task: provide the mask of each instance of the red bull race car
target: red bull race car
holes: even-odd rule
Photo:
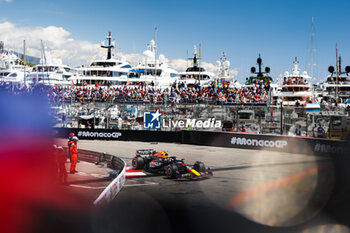
[[[169,157],[167,152],[157,152],[151,148],[147,150],[137,150],[136,155],[132,160],[132,165],[135,169],[139,169],[143,170],[147,172],[161,174],[171,179],[193,179],[212,176],[213,174],[210,168],[206,168],[203,162],[196,161],[194,165],[185,164],[184,160],[179,160],[174,156]]]

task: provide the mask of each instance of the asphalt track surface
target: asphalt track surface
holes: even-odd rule
[[[335,212],[336,208],[324,208],[329,205],[334,185],[334,170],[333,161],[328,157],[323,157],[275,152],[237,149],[164,143],[153,144],[140,142],[104,141],[81,140],[78,144],[78,148],[117,155],[130,165],[137,149],[155,149],[159,151],[167,150],[169,154],[185,159],[187,163],[192,164],[196,161],[201,161],[213,170],[214,176],[208,179],[188,181],[171,180],[160,176],[149,174],[145,177],[129,178],[122,190],[114,201],[105,209],[97,214],[92,224],[93,232],[267,232],[349,232],[349,228]]]
[[[68,174],[68,184],[67,188],[71,191],[76,192],[78,195],[84,193],[84,198],[88,199],[90,203],[93,203],[104,189],[106,188],[111,181],[109,177],[109,169],[107,169],[105,165],[95,165],[95,164],[83,161],[78,161],[77,168],[78,172],[74,174]],[[66,161],[66,168],[69,172],[70,165],[70,161]]]

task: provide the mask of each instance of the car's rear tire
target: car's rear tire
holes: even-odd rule
[[[169,164],[166,168],[165,172],[167,177],[173,179],[178,177],[178,168],[177,166],[173,164]]]
[[[145,163],[144,158],[140,157],[134,157],[132,160],[132,167],[136,169],[143,169]]]
[[[145,171],[149,171],[150,170],[149,167],[149,161],[146,159],[144,159],[144,163],[143,170]]]
[[[204,163],[202,162],[197,161],[194,165],[193,168],[195,170],[198,172],[205,172],[206,169]]]

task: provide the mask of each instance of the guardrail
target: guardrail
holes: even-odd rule
[[[114,180],[108,185],[100,195],[94,202],[94,205],[101,205],[109,203],[113,200],[122,188],[125,183],[126,169],[126,165],[124,161],[122,161],[123,167],[122,171],[118,174]],[[111,161],[116,160],[117,157],[113,157]]]
[[[163,131],[141,130],[127,130],[93,129],[59,128],[56,128],[56,137],[66,138],[69,133],[72,132],[80,138],[78,139],[99,140],[141,141],[146,142],[165,142],[197,145],[248,149],[278,151],[291,153],[317,155],[327,155],[344,152],[346,145],[346,141],[332,140],[304,137],[283,136],[273,135],[255,134],[239,133],[216,131],[217,132],[205,131],[190,131],[186,130],[180,131]]]
[[[108,185],[94,202],[93,204],[96,206],[107,204],[113,200],[122,188],[125,183],[126,167],[126,163],[121,159],[113,155],[86,150],[79,149],[78,153],[79,159],[88,162],[94,163],[103,162],[107,162],[108,166],[114,171],[110,175],[114,178],[112,182]]]
[[[188,106],[201,104],[210,105],[214,105],[237,106],[267,106],[267,102],[261,102],[243,103],[234,101],[230,101],[220,102],[219,98],[212,100],[207,99],[203,100],[201,99],[195,100],[187,100],[187,101],[183,99],[178,102],[172,99],[154,102],[151,100],[146,101],[139,99],[135,99],[124,97],[119,97],[112,99],[108,99],[96,98],[94,99],[85,97],[80,99],[74,97],[67,99],[61,99],[55,102],[74,103],[101,103],[118,104],[122,104],[145,105],[164,105],[177,104],[190,105]]]

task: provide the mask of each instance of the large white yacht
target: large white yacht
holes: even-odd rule
[[[154,86],[161,89],[168,88],[176,81],[178,81],[179,77],[179,73],[175,70],[169,67],[165,60],[165,55],[160,54],[157,60],[156,58],[156,50],[157,46],[155,41],[152,39],[149,45],[149,50],[145,50],[143,53],[144,57],[144,61],[140,63],[131,70],[129,74],[128,81],[129,85],[138,85],[142,83],[149,85]]]
[[[40,59],[40,63],[32,68],[32,72],[25,78],[33,85],[41,84],[46,85],[53,86],[57,85],[64,86],[70,86],[71,82],[67,79],[77,74],[77,70],[67,65],[63,65],[61,59],[54,58],[48,53],[45,58]]]
[[[190,86],[195,84],[199,84],[204,87],[209,85],[211,81],[215,81],[215,74],[211,72],[206,71],[203,67],[200,67],[200,62],[198,61],[202,58],[198,58],[199,54],[197,52],[196,45],[194,48],[194,52],[192,62],[192,66],[188,67],[185,72],[180,72],[180,82],[185,82],[187,86]]]
[[[114,48],[114,44],[112,40],[111,32],[106,36],[107,44],[103,43],[102,42],[101,47],[107,49],[107,57],[104,59],[99,59],[93,60],[89,66],[79,68],[79,74],[68,79],[74,84],[79,86],[94,87],[114,87],[126,84],[128,80],[128,74],[132,67],[127,61],[126,63],[126,58],[116,58],[112,56],[112,51]]]
[[[229,66],[230,68],[230,61],[228,61],[224,52],[223,51],[221,58],[216,62],[216,66],[218,70],[217,76],[217,80],[221,83],[229,83],[229,87],[234,88],[238,88],[239,90],[242,86],[238,81],[234,79],[234,78],[230,73]]]
[[[29,72],[30,74],[31,69],[28,65],[24,65],[24,62],[23,62],[19,59],[17,55],[12,52],[4,52],[1,54],[0,61],[0,82],[4,84],[9,85],[9,84],[19,86],[24,84],[25,82],[25,77]]]
[[[338,66],[338,73],[333,66],[329,66],[328,70],[330,74],[328,75],[326,80],[323,84],[324,90],[324,94],[323,99],[328,102],[330,103],[334,103],[336,102],[341,103],[345,103],[348,98],[349,100],[350,96],[350,66],[346,66],[344,71],[341,70],[341,57],[339,57]]]
[[[299,63],[296,57],[294,63],[294,68],[292,74],[285,72],[284,77],[279,80],[279,85],[280,83],[281,90],[279,94],[280,99],[282,102],[283,106],[297,106],[297,105],[306,107],[308,103],[312,100],[313,96],[311,89],[311,84],[310,82],[311,78],[305,70],[301,75],[299,69]]]

